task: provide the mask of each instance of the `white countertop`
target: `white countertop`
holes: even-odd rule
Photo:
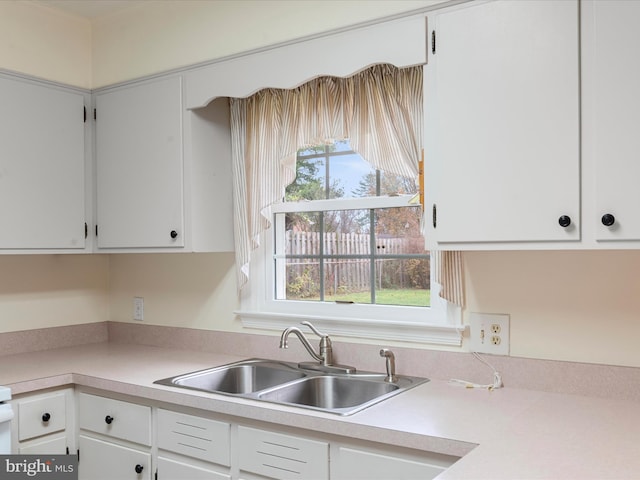
[[[463,457],[438,478],[445,479],[640,479],[640,403],[506,388],[493,391],[468,389],[442,381],[430,381],[350,416],[341,416],[220,395],[203,393],[152,384],[155,380],[244,359],[237,356],[125,344],[103,343],[52,350],[3,356],[0,371],[0,384],[11,388],[14,397],[40,389],[73,384],[252,419],[295,426],[299,428],[369,440]]]

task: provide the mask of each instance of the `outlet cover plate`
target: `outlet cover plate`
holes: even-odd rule
[[[490,314],[470,312],[470,350],[474,352],[501,355],[509,355],[510,349],[510,340],[509,315],[505,314]]]

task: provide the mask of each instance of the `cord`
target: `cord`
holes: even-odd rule
[[[484,385],[457,379],[452,379],[448,382],[450,383],[464,386],[466,388],[479,388],[491,390],[502,388],[503,386],[501,375],[489,362],[484,359],[476,352],[472,352],[472,354],[475,358],[489,367],[493,370],[493,383]]]

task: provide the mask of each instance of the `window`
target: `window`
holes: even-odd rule
[[[422,207],[415,199],[418,187],[414,179],[387,174],[373,168],[350,148],[348,141],[340,141],[333,144],[302,149],[297,154],[296,180],[288,186],[283,201],[271,207],[272,228],[251,264],[252,279],[243,303],[242,317],[244,326],[275,329],[280,329],[306,319],[329,333],[350,336],[454,345],[460,345],[459,309],[438,298],[438,285],[432,282],[429,256],[421,230]]]
[[[234,230],[238,287],[241,294],[240,318],[246,327],[279,330],[307,319],[329,334],[461,346],[462,328],[460,309],[440,298],[440,285],[432,279],[434,270],[447,282],[443,293],[461,305],[460,262],[440,252],[431,258],[420,235],[421,208],[413,201],[414,181],[387,175],[383,172],[400,172],[413,178],[417,176],[423,135],[422,66],[399,68],[392,65],[376,65],[348,77],[318,77],[293,89],[266,89],[246,98],[230,98],[234,194]],[[345,136],[351,140],[324,147],[307,147]],[[354,151],[359,152],[368,162],[363,161]],[[305,149],[296,154],[302,143]]]
[[[420,231],[422,207],[411,202],[419,188],[413,179],[383,173],[370,167],[350,146],[347,140],[298,151],[296,180],[286,190],[285,203],[274,207],[274,267],[275,299],[286,300],[428,307],[430,303],[429,255],[424,248],[425,243]]]

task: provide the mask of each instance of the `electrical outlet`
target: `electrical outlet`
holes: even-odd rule
[[[133,319],[139,321],[143,321],[144,319],[144,301],[143,297],[134,297],[133,300]]]
[[[510,348],[509,341],[509,315],[503,314],[485,314],[472,312],[470,315],[470,348],[472,352],[485,353],[499,355],[509,355]]]

